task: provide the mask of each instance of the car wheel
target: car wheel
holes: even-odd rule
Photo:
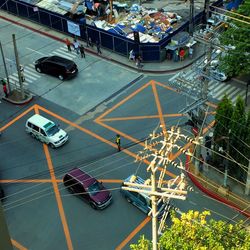
[[[97,209],[96,205],[92,202],[91,201],[90,205],[92,208],[96,210]]]
[[[55,147],[55,145],[51,143],[50,142],[49,146],[54,149]]]
[[[35,135],[31,132],[29,133],[31,137],[35,138]]]
[[[64,79],[63,75],[59,75],[58,77],[62,82]]]
[[[42,71],[40,67],[37,67],[35,68],[37,72],[42,73]]]

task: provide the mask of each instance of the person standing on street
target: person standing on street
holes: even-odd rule
[[[121,151],[121,146],[120,148],[121,142],[120,136],[118,133],[116,136],[116,142],[118,150],[118,152]]]
[[[98,41],[96,42],[97,52],[98,54],[102,54],[100,47],[100,42]]]
[[[4,79],[2,80],[3,90],[3,91],[5,95],[6,98],[8,98],[8,94],[7,85]]]
[[[69,39],[67,37],[65,41],[68,51],[69,52],[73,51],[71,49],[71,43]]]
[[[80,51],[78,50],[80,50],[79,45],[80,47],[79,43],[75,38],[74,41],[73,45],[75,50],[78,55]]]
[[[21,81],[24,82],[25,80],[24,72],[24,68],[23,65],[20,65],[20,69]]]
[[[81,44],[79,48],[80,50],[80,54],[82,59],[84,57],[85,59],[85,49],[83,45]]]

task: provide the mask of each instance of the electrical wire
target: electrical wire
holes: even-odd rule
[[[247,19],[250,19],[250,17],[248,16],[243,15],[236,12],[226,10],[226,9],[221,8],[217,6],[210,6],[210,8],[213,8],[223,11],[232,15],[236,15]]]

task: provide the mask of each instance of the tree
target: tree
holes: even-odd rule
[[[222,136],[226,136],[225,137],[229,136],[230,124],[230,119],[233,113],[233,106],[231,100],[227,98],[229,97],[226,94],[218,105],[216,112],[215,119],[214,139],[215,143],[216,141],[217,148],[214,149],[218,149],[220,147],[224,147],[222,148],[226,149],[226,141],[224,140],[220,140]]]
[[[236,12],[242,16],[235,15],[233,14],[229,14],[231,17],[239,19],[239,21],[232,19],[228,18],[229,26],[227,30],[223,33],[220,39],[221,44],[225,46],[234,46],[236,49],[229,49],[226,54],[226,55],[221,57],[220,64],[220,69],[226,73],[230,77],[237,75],[250,73],[250,35],[249,37],[250,29],[249,19],[250,15],[250,0],[245,0],[240,6]],[[249,17],[245,19],[243,16]]]
[[[207,250],[212,249],[221,250],[225,249],[226,250],[230,249],[245,250],[250,249],[250,234],[243,226],[241,222],[237,224],[233,224],[222,221],[207,220],[207,216],[211,213],[207,211],[200,213],[197,211],[190,211],[187,213],[183,213],[179,219],[174,212],[171,216],[172,225],[165,230],[159,241],[159,249],[164,250],[172,250],[176,249],[185,250],[193,249],[200,250]],[[142,236],[137,244],[130,245],[130,248],[134,250],[149,250],[153,248],[149,240]]]
[[[243,165],[247,166],[245,156],[241,153],[243,153],[246,146],[243,142],[246,136],[246,132],[248,132],[245,126],[246,124],[246,120],[245,105],[244,101],[242,97],[238,96],[235,107],[234,108],[232,116],[230,123],[230,132],[229,136],[230,142],[230,150],[229,154],[232,156],[234,160]],[[246,171],[243,166],[242,168],[237,164],[233,163],[230,164],[231,174],[233,175],[237,178],[240,179],[245,180],[246,176]]]

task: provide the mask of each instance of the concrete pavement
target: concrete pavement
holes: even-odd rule
[[[250,216],[250,211],[249,209],[250,205],[248,197],[244,197],[243,194],[244,190],[237,188],[232,188],[231,191],[226,192],[226,193],[219,189],[220,185],[214,181],[215,179],[222,180],[220,174],[213,171],[209,171],[203,175],[195,175],[193,169],[192,164],[188,164],[188,173],[190,178],[194,183],[197,187],[210,196],[228,205],[233,207],[247,216]],[[100,57],[104,59],[131,69],[137,71],[147,74],[166,74],[176,72],[188,67],[196,60],[200,58],[204,53],[204,48],[202,45],[198,45],[192,60],[189,58],[181,62],[176,62],[165,60],[161,63],[143,63],[143,68],[139,69],[136,66],[134,62],[130,61],[126,57],[119,55],[107,50],[102,49],[102,54],[98,56],[97,52],[96,47],[90,48],[86,48],[86,52],[93,55]],[[50,30],[37,24],[20,18],[15,16],[10,15],[4,12],[0,11],[0,18],[7,20],[13,23],[47,36],[48,36],[58,41],[64,42],[65,37],[66,38],[65,34],[60,33],[53,30]],[[238,187],[237,186],[236,182],[232,186]]]

